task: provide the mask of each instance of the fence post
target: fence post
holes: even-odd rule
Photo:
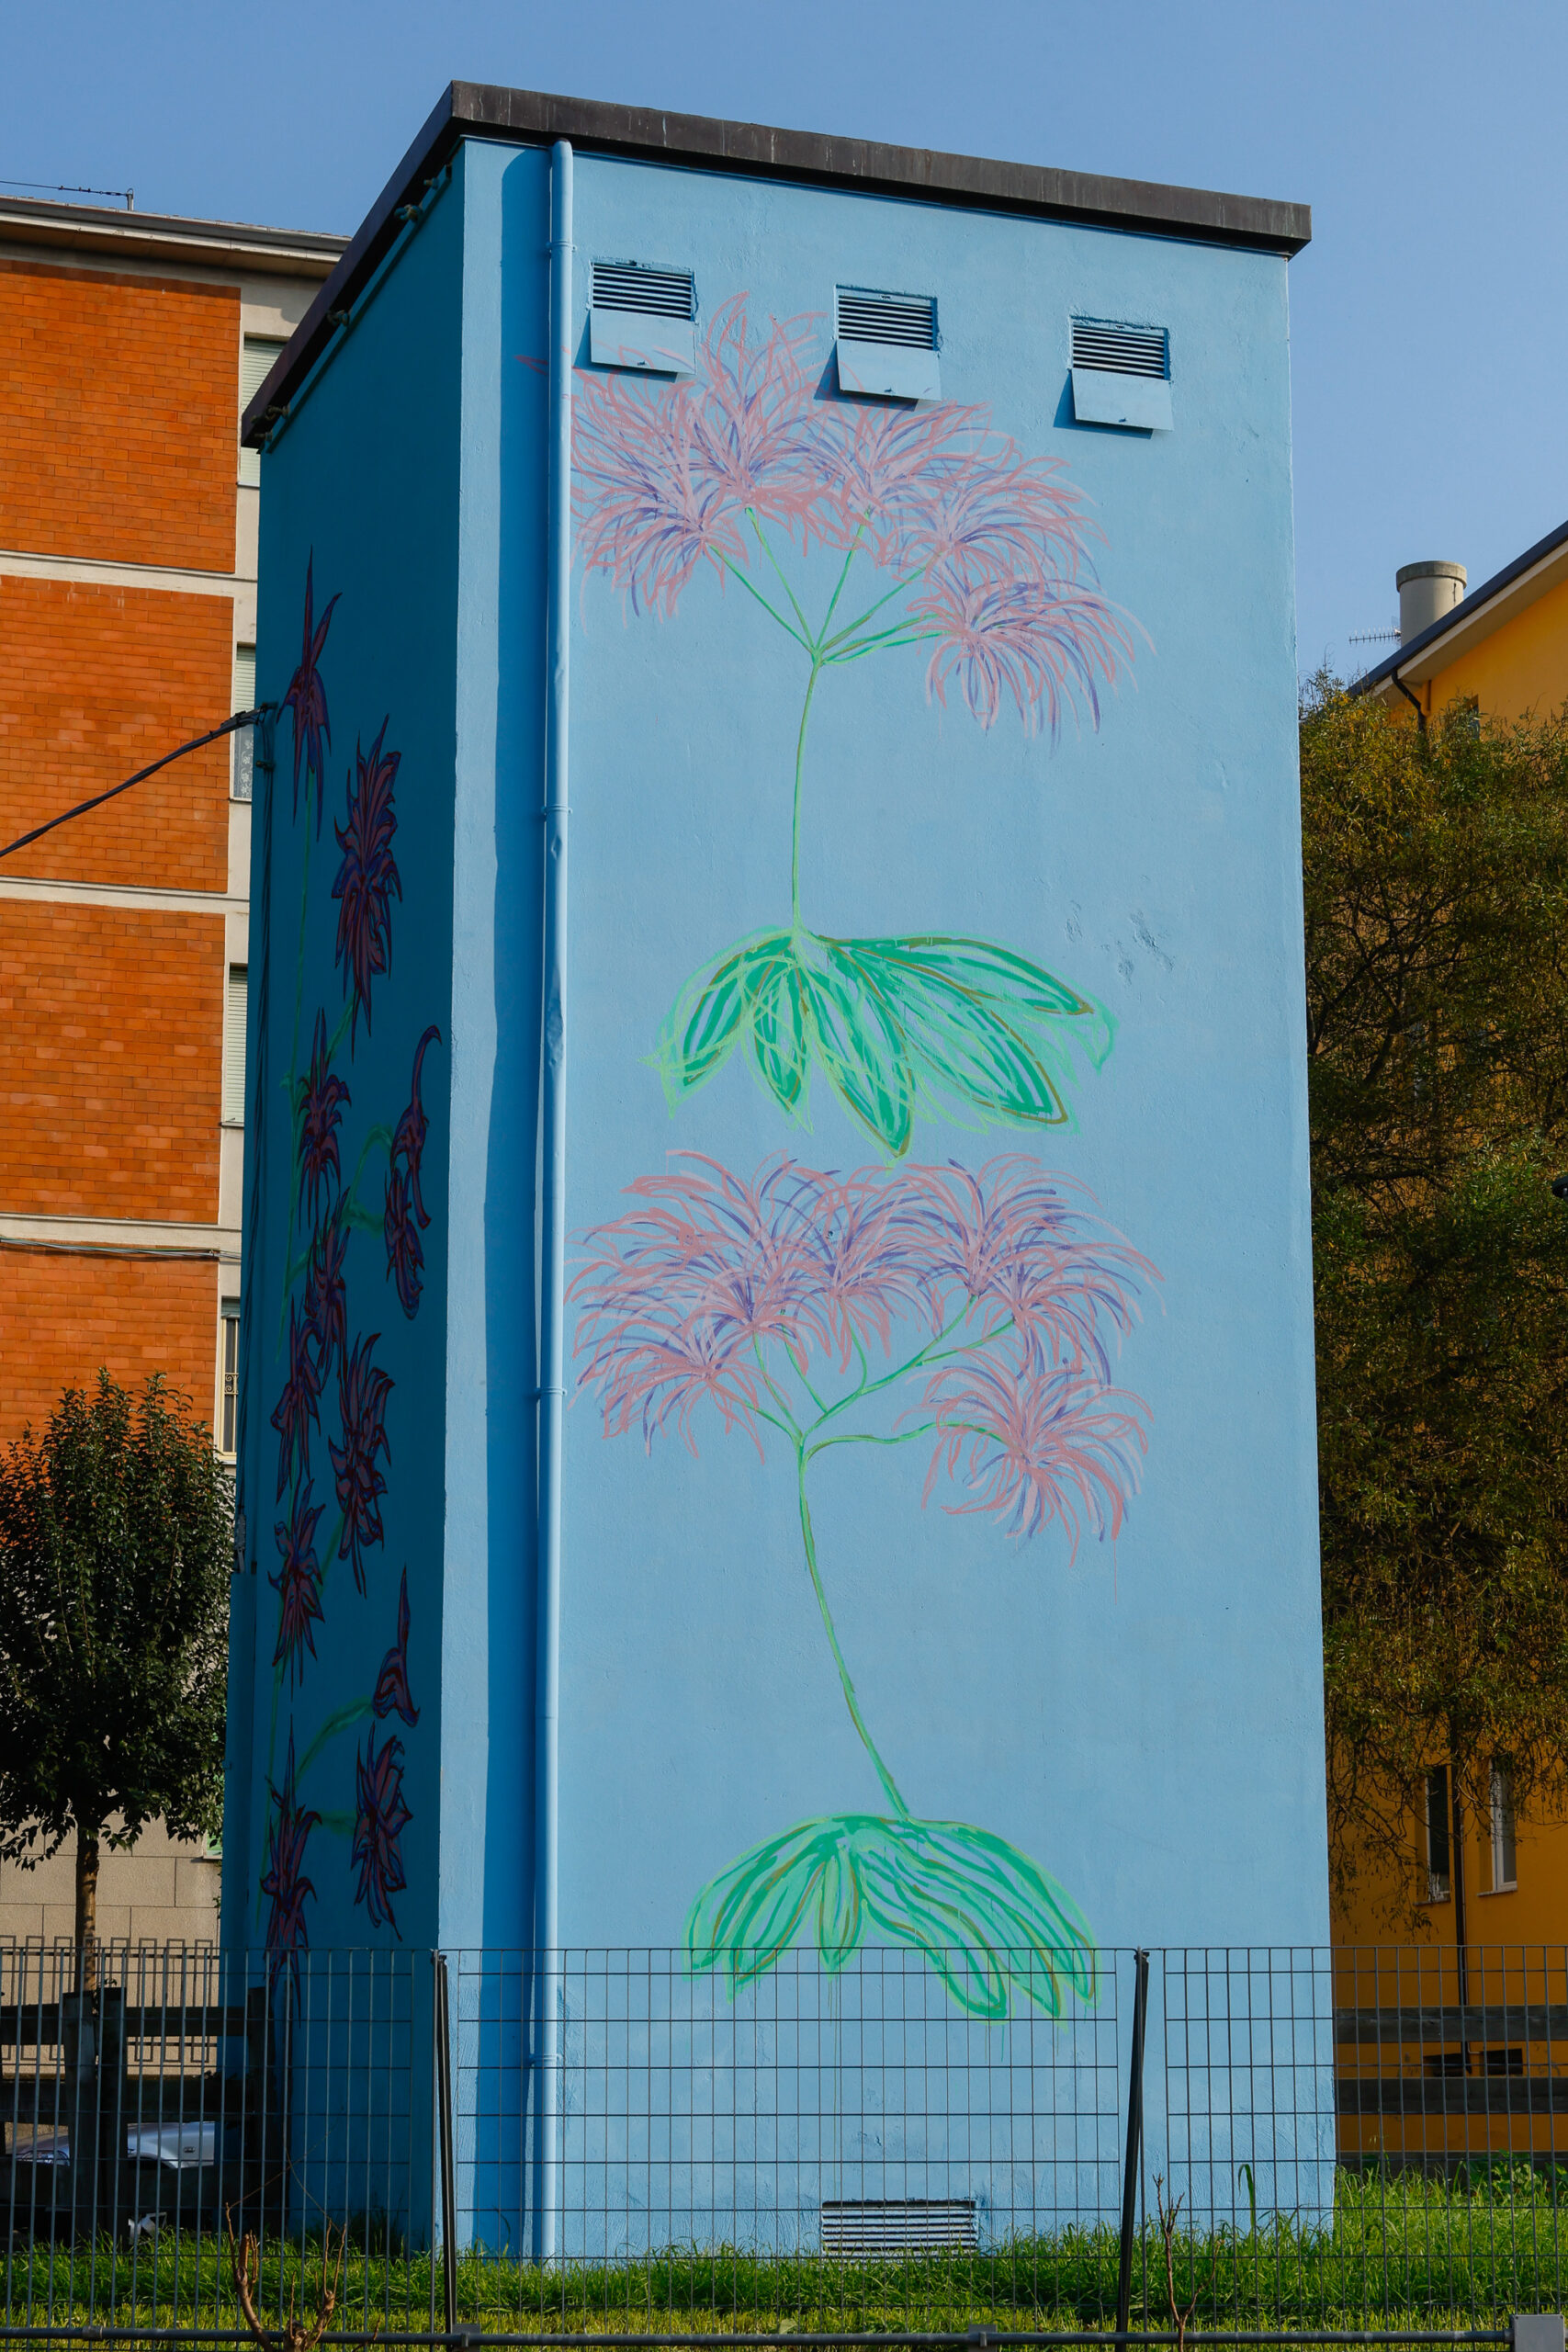
[[[445,1953],[432,1953],[434,1980],[434,2031],[436,2067],[436,2099],[439,2139],[443,2267],[446,2335],[450,2338],[456,2332],[457,2276],[455,2161],[448,1966]]]
[[[1116,2335],[1124,2340],[1129,2330],[1133,2253],[1136,2217],[1136,2202],[1143,2122],[1143,2074],[1149,1963],[1148,1952],[1141,1948],[1134,1952],[1135,1984],[1130,2069],[1116,2317]]]

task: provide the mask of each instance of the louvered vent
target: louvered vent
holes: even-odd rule
[[[974,2199],[918,2199],[823,2200],[820,2220],[822,2253],[849,2258],[931,2251],[975,2251],[977,2246],[976,2209]]]
[[[1072,362],[1073,368],[1159,379],[1168,377],[1167,336],[1164,330],[1075,319],[1072,322]]]
[[[590,323],[590,356],[594,365],[619,367],[684,377],[694,373],[694,322],[696,312],[694,280],[692,272],[644,266],[634,262],[595,261],[592,266]]]
[[[592,267],[592,305],[597,310],[649,314],[691,322],[695,316],[694,282],[692,273],[643,267],[636,264],[595,262]]]
[[[1071,322],[1071,378],[1076,422],[1146,432],[1171,430],[1173,421],[1168,338],[1165,329],[1077,318]]]
[[[912,298],[840,288],[837,296],[837,334],[861,340],[929,351],[937,349],[935,301],[928,298]]]
[[[936,300],[931,298],[840,286],[835,296],[838,376],[841,392],[914,400],[940,398]]]

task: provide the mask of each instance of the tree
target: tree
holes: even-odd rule
[[[1568,1794],[1568,1213],[1550,1188],[1568,1159],[1568,727],[1562,721],[1495,726],[1458,708],[1423,733],[1320,676],[1307,693],[1301,728],[1326,1705],[1331,1835],[1341,1886],[1365,1857],[1391,1865],[1405,1908],[1414,1885],[1410,1843],[1428,1770],[1446,1759],[1465,1804],[1484,1812],[1495,1763],[1509,1770],[1516,1804],[1553,1811]]]
[[[93,1395],[68,1387],[39,1439],[29,1430],[0,1458],[0,1857],[32,1869],[76,1832],[75,1934],[79,1985],[95,1983],[96,1899],[101,1844],[125,1848],[158,1815],[176,1837],[214,1833],[221,1819],[231,1509],[227,1476],[207,1430],[155,1375],[136,1399],[101,1370]]]

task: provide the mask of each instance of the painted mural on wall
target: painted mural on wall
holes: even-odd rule
[[[340,856],[324,908],[312,896],[312,846],[322,839],[332,735],[322,660],[338,596],[315,617],[312,558],[305,578],[302,654],[283,702],[293,724],[292,823],[302,830],[302,880],[288,1091],[293,1144],[277,1352],[286,1371],[270,1422],[277,1439],[275,1589],[277,1606],[269,1739],[267,1847],[258,1894],[266,1905],[265,1941],[275,1973],[292,1966],[310,1939],[308,1905],[319,1896],[313,1873],[345,1870],[370,1927],[398,1929],[395,1899],[406,1887],[400,1839],[412,1816],[403,1795],[406,1747],[391,1719],[412,1731],[420,1718],[409,1685],[410,1606],[405,1566],[393,1601],[383,1510],[391,1464],[386,1419],[392,1378],[375,1360],[389,1285],[405,1317],[418,1315],[428,1227],[421,1165],[428,1125],[420,1090],[427,1055],[441,1038],[432,1023],[412,1047],[409,1097],[389,1122],[371,1122],[349,1167],[343,1125],[355,1102],[351,1075],[361,1026],[371,1035],[378,982],[391,969],[393,903],[403,895],[394,851],[399,752],[387,749],[385,717],[367,752],[358,742],[333,831]],[[316,1633],[327,1620],[329,1579],[333,1609],[363,1607],[388,1622],[389,1641],[373,1690],[334,1706],[297,1752],[297,1704],[317,1671]],[[305,1004],[306,934],[310,919],[332,922],[342,1004]],[[322,1838],[344,1841],[345,1861],[322,1849]]]
[[[739,294],[717,311],[689,383],[579,373],[574,432],[580,555],[622,593],[628,617],[674,618],[682,593],[705,565],[758,603],[803,682],[796,737],[777,749],[778,792],[791,794],[789,901],[775,925],[717,948],[697,969],[662,1021],[653,1056],[673,1111],[741,1052],[777,1110],[806,1125],[816,1074],[885,1156],[845,1174],[781,1153],[750,1174],[688,1154],[627,1185],[634,1206],[587,1233],[574,1286],[582,1382],[598,1393],[605,1435],[676,1433],[694,1452],[704,1418],[792,1463],[804,1565],[843,1700],[881,1794],[881,1808],[813,1818],[765,1838],[696,1894],[685,1923],[688,1965],[723,1971],[733,1993],[807,1939],[833,1971],[864,1940],[919,1950],[968,2014],[1000,2018],[1021,1998],[1053,2015],[1096,1990],[1095,1939],[1074,1898],[1036,1862],[990,1830],[915,1812],[867,1724],[832,1616],[811,1498],[811,1467],[829,1448],[908,1448],[950,1510],[987,1514],[1014,1538],[1115,1539],[1138,1483],[1150,1432],[1147,1407],[1113,1379],[1113,1361],[1159,1275],[1076,1182],[1015,1150],[972,1169],[909,1158],[918,1122],[1028,1130],[1073,1125],[1075,1091],[1111,1054],[1114,1026],[1106,1010],[1015,942],[956,934],[831,937],[808,925],[802,885],[812,705],[848,664],[926,648],[925,693],[990,728],[1010,702],[1029,732],[1100,719],[1100,698],[1132,657],[1132,627],[1098,589],[1082,502],[1055,461],[1027,456],[976,406],[897,407],[823,398],[824,323],[814,317],[757,326]]]

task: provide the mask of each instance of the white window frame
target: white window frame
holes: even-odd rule
[[[225,1296],[220,1300],[219,1365],[220,1453],[231,1459],[236,1453],[239,1374],[240,1299]]]
[[[1495,1894],[1517,1889],[1517,1832],[1509,1775],[1506,1765],[1495,1761],[1491,1770],[1489,1798],[1492,1880],[1491,1891]]]

